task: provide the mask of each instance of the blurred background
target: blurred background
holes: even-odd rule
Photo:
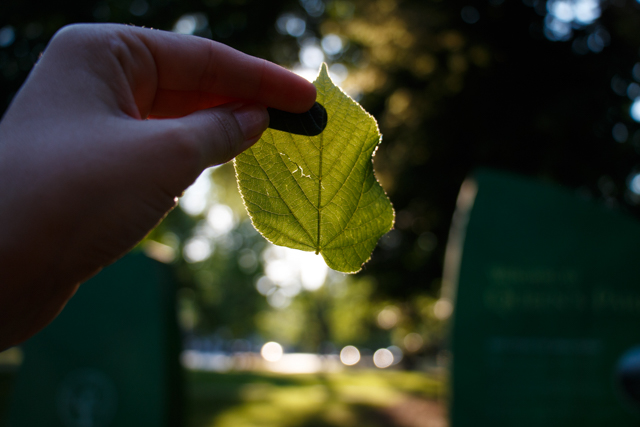
[[[118,22],[210,38],[250,54],[271,60],[313,80],[322,61],[328,64],[333,80],[377,118],[384,139],[375,156],[375,171],[396,209],[396,227],[383,238],[361,273],[351,277],[329,270],[319,256],[272,246],[254,230],[244,210],[230,163],[207,170],[185,194],[177,207],[137,250],[171,266],[177,285],[177,306],[187,387],[186,415],[190,426],[264,425],[297,426],[388,425],[445,425],[443,369],[446,365],[446,322],[452,311],[451,301],[440,297],[445,247],[460,185],[469,173],[480,166],[509,171],[566,186],[582,197],[640,217],[640,2],[633,0],[270,0],[179,0],[27,1],[3,0],[0,4],[0,112],[7,108],[50,38],[62,26],[78,22]],[[18,366],[21,354],[16,349],[4,355],[5,366]],[[12,382],[5,378],[0,394],[8,395]]]

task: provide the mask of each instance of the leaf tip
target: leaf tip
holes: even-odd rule
[[[329,80],[333,83],[333,82],[330,77],[329,72],[328,66],[326,62],[323,62],[320,66],[319,70],[318,75],[314,81],[314,84],[320,80],[328,79]]]

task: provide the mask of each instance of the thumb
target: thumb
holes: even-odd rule
[[[267,128],[269,124],[269,117],[266,107],[259,104],[235,103],[195,112],[187,116],[171,120],[180,122],[180,127],[190,134],[189,141],[200,154],[203,168],[224,163],[230,160],[255,143]]]

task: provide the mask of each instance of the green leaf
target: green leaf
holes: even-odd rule
[[[303,136],[271,129],[265,131],[260,141],[237,157],[234,162],[239,189],[254,226],[264,237],[274,244],[322,254],[328,266],[335,270],[347,273],[356,273],[369,258],[380,237],[393,228],[395,215],[391,203],[374,175],[372,157],[381,139],[376,120],[357,103],[335,86],[328,75],[327,67],[324,63],[314,84],[317,89],[317,101],[327,109],[328,123],[324,131],[316,136]]]

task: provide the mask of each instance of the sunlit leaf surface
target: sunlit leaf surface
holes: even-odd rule
[[[381,137],[375,119],[332,83],[327,68],[324,64],[314,84],[317,89],[317,101],[327,109],[328,123],[324,131],[316,136],[305,136],[269,129],[263,135],[260,141],[234,159],[239,188],[248,212],[256,229],[274,244],[321,254],[330,268],[347,273],[356,273],[369,258],[380,237],[392,228],[395,216],[391,203],[374,175],[372,157]]]

